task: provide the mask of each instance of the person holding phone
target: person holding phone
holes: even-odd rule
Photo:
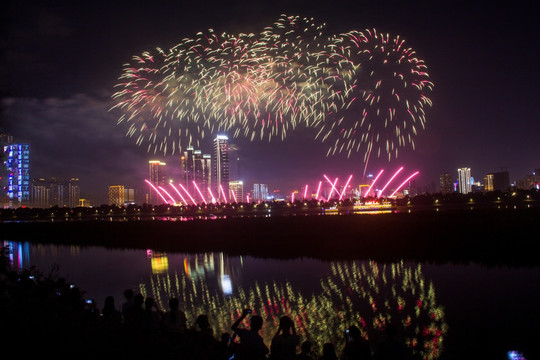
[[[230,328],[239,336],[240,343],[235,354],[235,359],[242,360],[258,360],[265,359],[269,351],[268,347],[264,344],[263,338],[259,334],[263,324],[263,318],[259,315],[252,315],[250,321],[250,328],[248,329],[238,327],[242,321],[246,318],[248,314],[252,314],[252,310],[248,309],[244,309],[241,315]]]

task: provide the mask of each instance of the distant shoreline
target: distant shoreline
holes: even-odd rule
[[[172,221],[148,220],[118,221],[88,220],[57,222],[0,222],[0,232],[2,240],[26,241],[37,243],[64,245],[97,246],[116,248],[152,249],[161,251],[197,253],[206,252],[225,252],[231,255],[246,255],[265,258],[292,258],[307,257],[325,260],[348,259],[371,259],[379,261],[411,260],[425,262],[477,262],[488,265],[529,266],[540,265],[535,244],[539,242],[540,222],[540,209],[503,209],[465,210],[446,212],[431,211],[411,213],[395,213],[375,215],[277,216],[263,217],[238,217],[208,220]]]

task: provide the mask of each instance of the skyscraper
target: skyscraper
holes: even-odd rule
[[[462,168],[458,169],[458,191],[463,194],[467,194],[471,192],[472,191],[471,182],[471,169],[469,168]]]
[[[487,174],[485,178],[484,179],[484,190],[487,191],[494,191],[493,182],[494,179],[493,174]]]
[[[49,182],[42,178],[38,179],[33,179],[32,184],[32,202],[33,206],[44,209],[50,207],[50,191]]]
[[[230,195],[232,199],[231,200],[235,202],[242,202],[244,201],[243,196],[243,181],[239,180],[234,180],[229,182],[229,186],[231,195]]]
[[[181,158],[182,164],[182,178],[183,186],[192,194],[199,195],[193,183],[194,181],[197,185],[197,186],[205,198],[205,200],[209,200],[208,189],[211,183],[211,154],[203,154],[201,150],[196,150],[192,147],[188,147]]]
[[[122,185],[114,185],[108,187],[108,196],[109,204],[112,205],[120,206],[124,205],[124,186]]]
[[[165,171],[166,163],[162,162],[158,160],[150,160],[149,163],[149,181],[157,188],[160,186],[165,186],[166,182],[166,176]],[[148,198],[150,203],[155,203],[159,202],[159,195],[155,194],[153,190],[149,189],[149,194]]]
[[[30,179],[30,146],[27,144],[8,144],[3,146],[3,150],[5,157],[4,163],[7,169],[7,194],[11,206],[17,206],[30,201],[30,192],[31,188]]]
[[[71,207],[77,207],[79,203],[80,194],[80,190],[79,179],[77,178],[71,178],[68,183],[68,206]]]
[[[229,162],[228,145],[229,143],[227,135],[218,135],[214,140],[213,158],[212,165],[212,189],[214,197],[218,201],[227,201],[227,197],[222,194],[229,194]]]
[[[504,191],[508,191],[510,187],[509,172],[507,171],[503,171],[499,172],[493,173],[493,189],[495,190]]]
[[[445,194],[453,192],[453,184],[451,176],[449,173],[442,173],[440,177],[440,193]]]
[[[266,184],[254,184],[253,193],[253,200],[257,202],[264,201],[268,200],[268,185]]]

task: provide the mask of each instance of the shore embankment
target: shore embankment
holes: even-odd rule
[[[136,220],[114,221],[94,220],[41,222],[0,222],[0,233],[3,240],[10,240],[63,245],[96,246],[119,248],[150,249],[173,252],[226,252],[231,255],[245,255],[269,258],[289,258],[308,257],[326,260],[343,259],[371,259],[379,261],[409,260],[426,262],[478,262],[490,265],[540,265],[536,250],[540,228],[540,208],[525,209],[495,209],[405,213],[401,212],[375,215],[329,215],[246,217],[219,218],[211,220],[170,221],[148,220]]]

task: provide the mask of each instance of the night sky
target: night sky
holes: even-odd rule
[[[538,10],[534,10],[534,2],[516,1],[503,4],[463,2],[375,1],[229,1],[8,1],[0,14],[2,26],[0,94],[2,106],[0,129],[13,135],[16,141],[31,143],[31,177],[78,177],[81,181],[81,195],[104,203],[108,185],[120,184],[144,190],[143,180],[148,176],[147,161],[159,157],[146,153],[146,147],[138,147],[116,123],[118,114],[107,111],[114,103],[111,98],[123,65],[134,55],[159,47],[168,49],[184,38],[212,28],[221,33],[259,32],[276,21],[281,14],[309,17],[326,24],[330,32],[337,33],[372,28],[401,36],[426,64],[435,87],[431,97],[433,107],[427,109],[427,128],[416,137],[416,150],[402,149],[397,160],[371,158],[367,171],[375,173],[383,167],[389,172],[403,165],[408,175],[418,170],[417,185],[437,183],[440,173],[448,172],[457,178],[457,167],[470,167],[474,178],[480,180],[488,173],[507,168],[512,182],[540,168],[540,122],[536,113],[539,96]],[[307,183],[316,184],[324,174],[345,180],[351,173],[355,184],[362,182],[363,154],[326,156],[327,145],[314,140],[310,132],[292,132],[286,141],[256,142],[234,139],[239,148],[241,176],[250,187],[253,182],[268,183],[270,188],[288,192]],[[205,151],[210,152],[212,139],[208,136]],[[169,164],[179,164],[179,160],[163,158]]]

